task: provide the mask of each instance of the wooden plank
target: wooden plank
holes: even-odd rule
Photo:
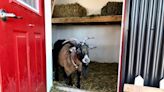
[[[124,92],[164,92],[164,89],[155,88],[153,87],[139,86],[129,84],[125,84],[124,87]]]
[[[74,88],[61,86],[56,86],[56,88],[62,92],[64,91],[65,92],[91,92],[86,90]]]
[[[103,16],[89,17],[78,17],[64,18],[52,18],[52,23],[56,24],[61,23],[85,23],[100,22],[121,22],[122,18],[122,15],[114,15],[110,16]]]

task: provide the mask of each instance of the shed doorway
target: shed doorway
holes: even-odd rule
[[[121,20],[122,16],[120,15],[104,15],[102,16],[100,12],[102,7],[106,5],[107,5],[108,2],[112,2],[110,0],[106,0],[105,2],[98,1],[94,1],[94,5],[92,4],[93,0],[89,1],[79,0],[80,1],[72,0],[68,1],[64,0],[63,1],[59,0],[55,0],[55,4],[56,5],[52,5],[54,4],[53,2],[51,6],[63,5],[70,5],[75,3],[79,3],[81,6],[85,7],[87,11],[87,15],[86,16],[78,17],[52,17],[52,48],[54,44],[54,43],[60,39],[77,39],[78,41],[82,41],[86,38],[89,37],[94,38],[87,41],[88,46],[96,46],[96,48],[91,50],[89,50],[89,57],[91,61],[89,65],[89,70],[87,79],[85,79],[81,78],[81,90],[84,90],[98,92],[116,92],[117,90],[117,81],[118,71],[119,53],[120,45],[121,25]],[[51,92],[57,92],[62,90],[55,87],[59,86],[69,87],[71,86],[65,85],[64,80],[65,79],[61,78],[61,81],[58,82],[54,81],[54,85]],[[75,82],[76,82],[75,78],[73,76],[73,81],[74,85],[70,87],[77,89],[76,88]],[[100,4],[99,9],[96,8],[95,4]],[[118,0],[119,3],[123,1]],[[55,71],[52,72],[55,74]],[[122,12],[122,8],[121,6],[121,10]],[[94,9],[94,11],[91,10]],[[76,74],[73,75],[76,76]]]

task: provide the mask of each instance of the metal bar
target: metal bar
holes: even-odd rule
[[[148,26],[147,30],[148,28],[147,32],[146,45],[145,58],[144,67],[143,76],[145,81],[144,84],[147,85],[148,85],[148,80],[147,82],[149,72],[148,71],[150,64],[150,53],[152,50],[151,51],[152,45],[152,33],[151,28],[152,18],[153,8],[153,4],[154,0],[150,0],[149,2],[149,6],[148,19],[147,23],[149,24],[147,24]]]
[[[143,37],[144,34],[143,34],[145,30],[142,30],[142,29],[144,25],[143,24],[144,18],[145,20],[144,13],[144,8],[146,0],[142,0],[141,3],[141,5],[140,10],[141,8],[139,15],[140,13],[139,26],[139,31],[138,29],[139,32],[137,38],[138,36],[138,43],[137,41],[138,45],[137,48],[138,46],[137,53],[137,58],[136,67],[136,71],[135,76],[137,76],[141,74],[140,72],[141,68],[141,59],[142,55],[141,51],[142,47],[142,42],[141,44]]]
[[[136,54],[137,50],[136,52],[137,46],[137,42],[138,28],[139,16],[140,8],[139,10],[141,0],[137,0],[136,5],[135,13],[136,11],[135,15],[134,19],[135,17],[134,21],[135,19],[134,24],[134,30],[133,28],[134,32],[134,37],[133,42],[132,55],[132,59],[130,60],[133,60],[129,62],[132,62],[132,69],[131,67],[132,75],[132,80],[136,79],[135,78],[135,72],[136,68],[135,63],[136,61],[135,56],[136,58]],[[133,80],[133,82],[134,82],[134,81]]]
[[[128,53],[128,48],[127,50],[128,46],[128,40],[129,30],[130,32],[129,28],[129,24],[130,20],[129,21],[130,16],[130,12],[128,11],[131,11],[131,6],[130,8],[131,4],[131,0],[126,0],[126,7],[125,5],[126,9],[126,17],[125,15],[126,19],[125,17],[126,20],[123,21],[125,21],[125,25],[123,26],[125,26],[124,33],[124,45],[123,43],[124,47],[123,49],[124,53],[123,55],[122,58],[123,56],[122,61],[122,70],[121,68],[122,72],[122,77],[121,84],[122,86],[124,84],[125,80],[125,78],[126,74],[125,76],[126,68],[126,62],[127,64],[126,60],[127,62],[127,57],[126,56]],[[123,89],[123,86],[122,87],[121,89]]]
[[[138,16],[136,15],[138,15],[137,11],[138,13],[139,1],[140,0],[134,0],[132,6],[133,6],[132,9],[132,16],[131,20],[132,26],[131,24],[131,28],[130,32],[131,30],[130,44],[130,48],[129,61],[128,72],[127,81],[131,83],[133,83],[132,78],[133,80],[133,72],[134,58],[135,44],[136,40],[135,42],[136,38],[136,33],[137,29],[136,28]]]
[[[151,72],[153,73],[150,79],[151,80],[151,84],[155,86],[159,86],[159,83],[157,81],[159,80],[158,76],[159,77],[161,76],[156,74],[158,74],[158,68],[159,70],[158,66],[159,67],[160,60],[159,62],[160,55],[160,51],[162,47],[162,38],[163,30],[160,30],[162,13],[162,0],[156,0],[159,1],[158,4],[158,8],[153,10],[158,10],[157,15],[158,13],[157,18],[157,20],[156,27],[157,25],[156,30],[155,43],[154,52],[154,56],[152,65],[153,67],[152,66],[152,71]],[[154,23],[153,27],[155,25]]]
[[[162,62],[161,66],[162,64],[161,69],[161,74],[160,79],[164,78],[164,32],[162,34],[163,45],[162,43],[163,47],[162,45],[163,48],[162,52],[163,50],[162,55],[162,59],[161,62]],[[163,5],[162,4],[163,8],[162,6],[162,12],[161,25],[160,30],[163,31],[164,31],[164,4],[164,0],[162,1]]]
[[[131,50],[133,43],[132,45],[133,37],[134,34],[132,28],[135,26],[132,24],[134,20],[135,10],[134,11],[135,7],[135,4],[136,0],[131,0],[132,2],[132,3],[131,7],[132,5],[131,9],[130,13],[131,11],[130,23],[131,25],[130,32],[129,36],[130,34],[130,45],[129,54],[130,52],[129,57],[131,57],[133,56],[131,56],[132,54],[132,50],[131,52],[132,48]],[[129,61],[128,65],[128,69],[126,82],[127,81],[129,83],[131,79],[130,76],[132,75],[131,72],[131,68],[132,64],[131,63],[130,58],[129,58],[128,63]]]
[[[143,17],[144,15],[143,20],[141,31],[142,29],[141,43],[141,49],[139,55],[139,59],[140,65],[139,63],[140,67],[139,65],[140,69],[139,73],[140,73],[142,77],[144,77],[143,74],[144,76],[143,71],[140,71],[144,69],[143,66],[144,68],[144,60],[142,60],[146,57],[144,57],[145,55],[144,51],[145,51],[144,47],[145,49],[146,37],[145,38],[146,34],[145,36],[147,29],[146,30],[147,25],[146,27],[146,23],[148,19],[147,15],[148,17],[148,5],[149,1],[148,3],[149,0],[145,0],[144,10],[144,14]],[[141,64],[142,64],[142,65],[141,66]]]
[[[160,79],[163,79],[164,77],[164,42],[163,45],[163,50],[162,57],[162,61],[161,74]]]
[[[161,70],[160,79],[163,79],[164,77],[164,40],[163,43],[163,47],[162,45],[163,49],[162,52],[163,50],[162,55],[162,61],[160,62],[162,62],[161,66]],[[164,35],[163,34],[163,36],[164,36]]]

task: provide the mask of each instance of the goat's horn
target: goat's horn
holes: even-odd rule
[[[89,47],[89,49],[94,49],[98,47],[96,46],[92,46],[94,47]]]
[[[69,40],[65,40],[62,44],[64,44],[68,42],[69,42]]]
[[[85,43],[86,41],[91,39],[95,39],[95,37],[89,37],[85,38],[83,42]]]

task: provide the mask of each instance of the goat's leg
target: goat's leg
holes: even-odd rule
[[[70,76],[72,75],[68,76],[69,81],[68,85],[73,86],[72,81],[72,77]]]
[[[72,86],[73,84],[72,85],[72,80],[71,75],[67,76],[69,75],[66,75],[66,73],[64,73],[64,77],[65,81],[66,84]]]
[[[80,82],[81,72],[77,71],[77,86],[76,84],[77,88],[80,88]]]
[[[56,82],[57,81],[59,81],[59,67],[58,66],[54,66],[55,68],[54,73]]]

